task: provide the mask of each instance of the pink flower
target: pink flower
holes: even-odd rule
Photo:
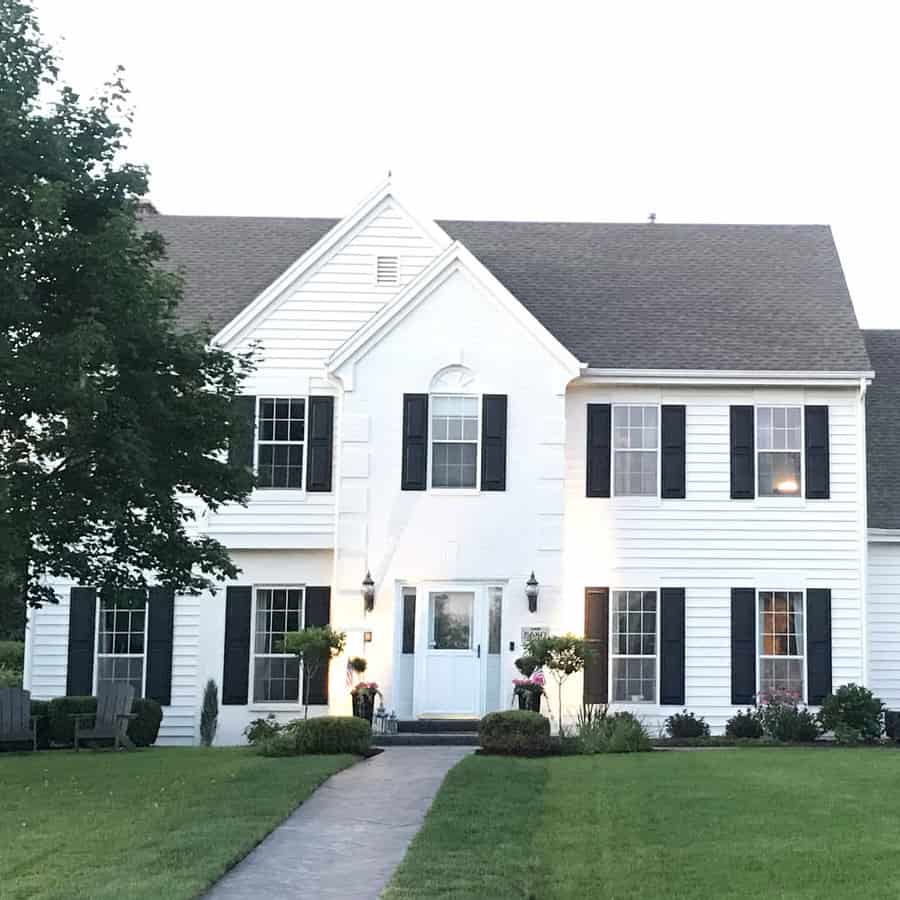
[[[545,678],[541,670],[537,670],[531,675],[530,679],[531,683],[541,686],[544,686],[545,682]]]

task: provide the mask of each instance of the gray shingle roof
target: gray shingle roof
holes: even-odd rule
[[[900,330],[867,330],[863,332],[870,358],[876,371],[876,378],[867,391],[867,453],[868,525],[873,528],[900,529]]]
[[[830,230],[827,226],[681,225],[445,221],[437,223],[461,242],[578,358],[594,367],[798,371],[863,371],[871,369]],[[220,329],[278,275],[332,227],[337,220],[313,219],[158,216],[148,217],[147,226],[158,229],[168,241],[171,263],[184,271],[187,285],[180,318],[187,324],[205,321]]]

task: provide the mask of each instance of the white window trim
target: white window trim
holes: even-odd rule
[[[661,590],[660,586],[650,587],[643,586],[629,587],[610,587],[609,602],[608,645],[609,649],[608,658],[608,691],[609,705],[626,706],[638,706],[645,708],[650,706],[659,705],[660,688],[661,656],[660,640],[661,628]],[[617,658],[639,658],[650,659],[650,655],[619,654],[613,652],[615,631],[614,624],[614,595],[618,592],[636,592],[652,592],[656,595],[655,673],[655,688],[654,699],[647,701],[615,700],[614,669],[613,660]]]
[[[611,498],[639,504],[653,503],[661,499],[661,403],[647,402],[629,402],[625,403],[612,403],[610,414],[610,494]],[[632,407],[657,408],[657,445],[655,449],[656,457],[656,495],[619,494],[615,490],[615,460],[617,451],[615,445],[615,408],[630,408]],[[624,452],[631,452],[627,448]]]
[[[806,482],[805,461],[805,408],[803,403],[758,403],[753,406],[754,412],[753,432],[754,444],[754,498],[765,503],[774,503],[780,505],[786,501],[797,503],[805,500],[805,486]],[[758,409],[800,409],[800,450],[761,450],[759,446],[758,417]],[[800,481],[798,493],[794,495],[786,494],[760,494],[759,485],[760,466],[759,461],[760,453],[777,453],[779,452],[791,453],[798,452],[800,457]]]
[[[306,493],[307,475],[307,447],[309,412],[309,395],[268,393],[256,396],[255,412],[253,467],[254,474],[258,476],[260,436],[260,406],[262,400],[304,400],[304,422],[302,448],[301,486],[296,488],[280,486],[265,487],[255,486],[253,492],[263,492],[267,497],[280,492],[295,498]],[[296,441],[268,441],[261,441],[269,445],[296,445]]]
[[[483,400],[483,395],[479,393],[445,392],[428,393],[427,453],[427,470],[426,475],[429,494],[457,496],[481,495],[481,455]],[[474,487],[434,487],[432,483],[433,438],[432,433],[433,401],[434,397],[456,397],[475,398],[477,406],[476,449],[476,483]],[[451,441],[449,443],[473,443],[469,441]]]
[[[298,683],[298,701],[255,701],[255,661],[258,655],[262,657],[289,657],[293,654],[257,654],[255,650],[257,631],[257,592],[261,590],[301,590],[301,601],[299,621],[300,628],[304,628],[306,608],[306,584],[266,584],[253,585],[251,612],[251,633],[249,663],[248,696],[248,705],[251,711],[263,711],[298,710],[303,708],[304,673],[301,664]]]
[[[806,588],[765,587],[756,589],[755,612],[756,652],[756,693],[757,699],[761,691],[761,662],[762,658],[783,660],[790,659],[798,659],[802,660],[803,682],[801,701],[806,706],[808,695],[808,680],[807,611]],[[802,594],[802,613],[803,641],[804,653],[800,655],[762,655],[762,632],[760,618],[760,593],[773,593],[771,592],[798,593]]]
[[[96,697],[99,689],[99,659],[104,658],[137,658],[138,654],[100,653],[100,618],[102,614],[102,599],[98,589],[96,600],[95,614],[94,647],[93,694]],[[145,590],[144,607],[144,630],[142,679],[140,698],[146,698],[147,666],[149,617],[149,595]]]

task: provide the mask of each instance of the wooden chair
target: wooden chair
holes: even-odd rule
[[[33,750],[37,750],[37,740],[36,717],[31,715],[30,692],[19,688],[0,688],[0,743],[18,743],[31,742]]]
[[[70,714],[74,720],[74,747],[77,752],[81,740],[92,741],[113,739],[116,751],[123,746],[127,749],[134,749],[134,745],[127,735],[128,722],[137,716],[131,712],[135,691],[131,684],[122,682],[102,683],[98,690],[96,713]],[[87,720],[94,720],[93,728],[84,728],[82,722]]]

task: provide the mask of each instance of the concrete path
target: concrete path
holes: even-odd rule
[[[447,771],[471,751],[468,747],[393,747],[332,777],[205,895],[212,900],[246,900],[261,898],[316,898],[320,900],[376,900],[416,834]]]

